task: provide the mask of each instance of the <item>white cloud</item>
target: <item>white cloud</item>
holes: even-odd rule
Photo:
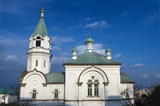
[[[94,44],[93,48],[94,48],[96,52],[100,54],[105,55],[105,49],[103,49],[103,45],[101,44]]]
[[[68,60],[70,59],[67,57],[65,57],[61,56],[63,57],[58,56],[54,56],[51,61],[51,63],[56,64],[61,64],[67,61]]]
[[[0,33],[1,31],[0,36],[0,43],[2,44],[15,46],[19,45],[17,46],[28,46],[28,39],[21,39],[23,38],[19,37],[20,35],[9,31],[7,30],[0,29]]]
[[[103,45],[101,44],[96,44],[98,43],[94,44],[93,49],[94,47],[95,52],[99,53],[100,54],[105,55],[105,49],[103,49]],[[78,51],[78,55],[79,54],[85,53],[84,52],[86,48],[86,45],[80,45],[76,47]]]
[[[84,19],[86,20],[84,21],[88,21],[92,18],[88,17]]]
[[[17,64],[15,65],[23,66],[21,65],[26,65],[26,60],[27,60],[26,56],[22,57],[21,57],[14,55],[9,55],[3,60],[6,61],[8,63],[9,62],[13,62]]]
[[[144,74],[140,77],[143,78],[148,78],[150,76],[148,74]]]
[[[85,25],[84,28],[99,28],[106,27],[110,27],[110,23],[109,25],[106,21],[101,20],[101,21],[88,24]]]
[[[156,20],[158,19],[158,14],[154,14],[150,16],[145,19],[144,22],[146,24],[151,24]]]
[[[158,78],[160,78],[160,74],[159,74],[155,76]]]
[[[54,51],[60,51],[62,49],[57,46],[53,46],[51,50]]]
[[[114,58],[118,58],[118,57],[122,56],[122,54],[118,54],[114,56]]]
[[[68,52],[64,52],[59,55],[61,55],[66,56],[70,54]]]
[[[53,27],[52,30],[56,30],[60,28],[58,27]]]
[[[80,45],[76,47],[78,51],[78,55],[79,54],[85,53],[84,52],[86,48],[86,45]]]
[[[17,60],[17,56],[15,55],[8,55],[5,59],[5,61],[14,60],[14,61]]]
[[[138,63],[132,66],[130,67],[144,67],[146,65],[144,64]]]
[[[71,38],[72,37],[65,36],[67,37],[63,37],[53,36],[53,39],[52,40],[55,45],[62,45],[60,44],[70,42],[74,42],[76,41]]]

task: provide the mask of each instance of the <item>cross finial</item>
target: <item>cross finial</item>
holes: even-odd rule
[[[107,48],[109,48],[108,44],[108,40],[107,43]]]
[[[44,0],[42,0],[42,8],[44,8]]]

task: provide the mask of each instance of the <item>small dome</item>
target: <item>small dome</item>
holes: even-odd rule
[[[89,34],[89,38],[85,40],[85,43],[94,43],[94,41]]]
[[[74,49],[73,47],[72,52],[77,52],[77,50],[74,45]]]
[[[105,51],[106,52],[111,52],[111,49],[109,49],[108,45],[107,48]]]
[[[44,8],[42,8],[40,12],[41,13],[45,13]]]

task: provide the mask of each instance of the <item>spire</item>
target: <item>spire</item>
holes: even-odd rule
[[[74,47],[72,50],[72,59],[77,59],[77,50],[75,46]]]
[[[42,37],[47,36],[49,36],[48,33],[44,19],[44,16],[45,12],[43,7],[40,12],[41,16],[39,21],[32,35],[33,37],[37,35],[38,34],[42,36]]]
[[[112,59],[111,54],[111,50],[109,49],[108,42],[107,43],[107,49],[105,51],[107,60],[108,59]]]
[[[42,8],[40,12],[41,16],[41,18],[44,18],[44,14],[45,14],[44,8]]]

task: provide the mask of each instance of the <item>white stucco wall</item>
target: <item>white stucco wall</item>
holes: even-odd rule
[[[5,94],[5,104],[12,103],[17,101],[17,97],[14,95]],[[0,104],[3,103],[4,103],[4,94],[0,94]]]
[[[64,105],[64,84],[46,84],[46,80],[43,74],[36,70],[33,70],[33,71],[24,76],[23,80],[22,81],[22,85],[23,85],[25,86],[21,86],[20,99],[23,100],[31,100],[35,102],[33,103],[35,103],[41,106],[41,105],[43,106],[44,104],[48,106],[49,105],[59,105],[57,104],[62,105]],[[33,90],[36,90],[37,94],[36,92],[36,99],[32,99],[32,94]],[[56,99],[54,98],[54,94],[55,90],[58,90],[58,99]]]
[[[71,103],[68,101],[72,101],[72,103],[70,104],[74,104],[73,100],[74,102],[75,100],[75,104],[77,103],[76,100],[79,99],[77,100],[90,101],[94,101],[94,103],[100,103],[98,100],[118,99],[121,99],[121,96],[119,92],[120,82],[120,66],[108,65],[109,66],[103,65],[94,65],[96,66],[92,67],[92,65],[74,66],[70,65],[66,65],[65,68],[66,75],[65,84],[65,100],[69,102],[64,103],[66,104],[66,105]],[[98,78],[99,80],[99,97],[88,97],[87,94],[87,83],[88,79],[92,76],[94,76]],[[84,83],[80,86],[77,85],[78,79],[80,75],[81,74],[80,82],[82,82]],[[108,80],[109,82],[108,86],[106,86],[102,83],[104,82],[107,82]],[[104,74],[105,73],[108,78],[107,80]],[[84,106],[92,106],[90,105],[84,104],[86,105]],[[91,67],[93,68],[91,68],[87,69],[85,68]],[[80,73],[84,70],[86,70],[82,73]],[[82,104],[86,103],[88,102],[84,102]],[[104,105],[100,105],[103,106],[105,106]],[[101,103],[103,104],[103,102]],[[117,103],[116,101],[115,103]]]
[[[28,58],[27,67],[27,71],[31,71],[35,68],[40,71],[41,71],[45,74],[50,72],[51,66],[50,67],[51,63],[51,39],[47,36],[46,36],[42,38],[41,35],[37,34],[39,35],[37,35],[34,37],[32,36],[30,37],[29,50],[27,54]],[[40,47],[36,47],[36,39],[37,37],[41,37],[41,45]],[[38,66],[36,66],[36,61],[38,61]]]

